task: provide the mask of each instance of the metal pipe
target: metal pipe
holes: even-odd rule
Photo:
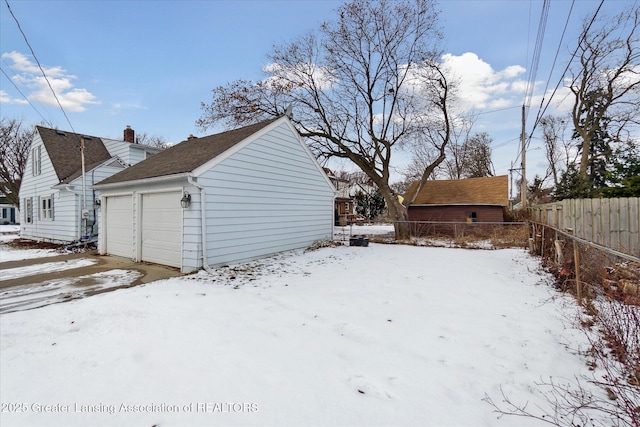
[[[196,187],[200,190],[201,223],[201,230],[202,252],[202,262],[204,270],[211,274],[215,274],[214,270],[208,265],[207,260],[207,250],[206,227],[206,192],[204,186],[200,185],[194,181],[192,176],[190,174],[187,178],[188,183]]]

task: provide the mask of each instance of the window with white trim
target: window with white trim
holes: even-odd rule
[[[40,203],[39,208],[40,216],[40,220],[53,220],[53,198],[50,194],[46,196],[40,196]]]
[[[42,147],[38,146],[32,149],[32,172],[34,176],[40,175],[41,171],[41,148]]]
[[[29,224],[33,222],[33,209],[32,198],[25,198],[24,201],[24,209],[25,223],[29,223]]]

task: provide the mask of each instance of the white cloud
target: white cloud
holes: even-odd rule
[[[50,84],[63,108],[70,112],[80,112],[85,111],[87,105],[99,103],[94,95],[84,88],[76,88],[73,82],[77,77],[68,73],[61,67],[43,67],[49,83],[45,79],[36,63],[32,62],[28,56],[18,52],[13,51],[8,53],[2,53],[1,59],[11,61],[9,68],[18,73],[13,78],[14,82],[27,88],[29,92],[27,96],[29,100],[47,105],[56,106],[58,105],[49,85]]]
[[[479,110],[489,108],[503,108],[521,103],[526,82],[515,79],[526,71],[522,66],[512,65],[498,71],[494,70],[492,66],[484,61],[473,52],[467,52],[461,55],[445,54],[442,58],[442,64],[451,71],[451,76],[458,84],[458,90],[457,94],[461,109],[466,110]]]
[[[10,97],[9,96],[5,91],[1,90],[0,91],[0,103],[10,103],[11,101]]]

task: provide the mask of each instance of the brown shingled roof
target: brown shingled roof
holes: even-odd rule
[[[430,180],[425,184],[416,198],[412,205],[435,205],[474,204],[495,205],[508,206],[508,175],[492,177],[473,178],[458,180]],[[407,193],[418,185],[418,181],[416,181],[410,187]]]
[[[198,167],[228,150],[232,147],[271,123],[278,119],[272,119],[238,129],[200,138],[192,138],[175,145],[100,182],[99,185],[108,184],[152,178],[191,172]]]
[[[68,182],[69,178],[77,174],[82,169],[81,146],[81,137],[84,136],[85,140],[85,165],[100,163],[108,160],[111,156],[104,145],[101,139],[97,137],[84,135],[37,126],[37,130],[41,137],[45,148],[52,163],[57,176],[60,182]]]

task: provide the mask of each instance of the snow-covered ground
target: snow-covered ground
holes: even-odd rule
[[[60,255],[60,253],[54,249],[16,249],[4,244],[19,237],[20,225],[0,225],[0,262],[18,261],[21,260],[38,258],[50,256]]]
[[[214,276],[204,272],[39,308],[0,315],[0,426],[208,426],[213,425],[306,426],[489,426],[540,425],[528,418],[498,418],[483,398],[487,395],[500,403],[501,390],[517,403],[548,407],[535,383],[553,376],[555,381],[570,380],[588,370],[583,359],[573,350],[584,345],[582,334],[565,319],[575,313],[573,301],[552,291],[536,260],[520,249],[476,250],[372,244],[368,247],[341,246],[303,253],[296,252],[217,270]]]

